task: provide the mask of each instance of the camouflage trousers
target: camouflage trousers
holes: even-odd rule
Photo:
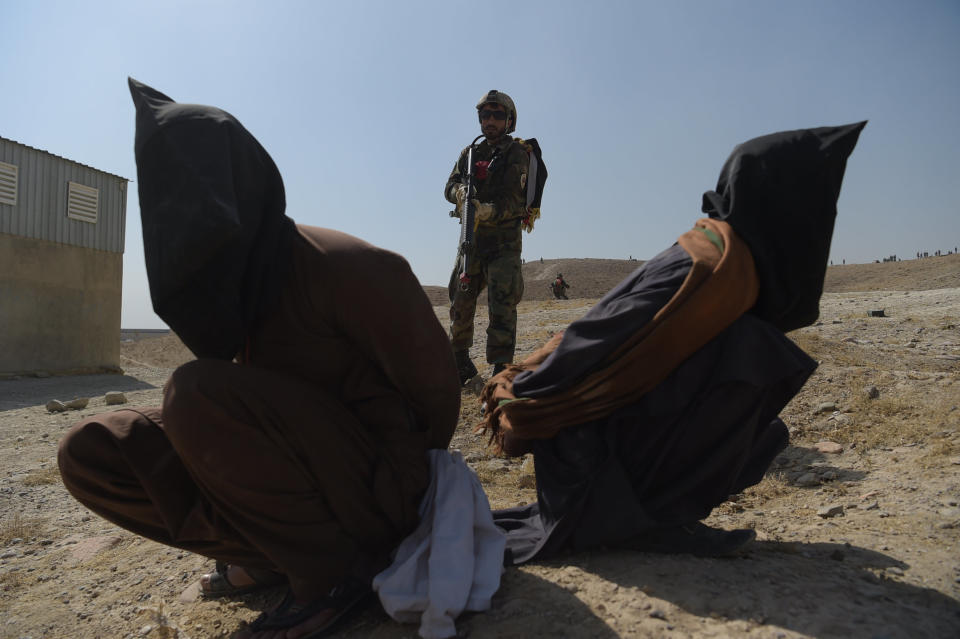
[[[469,282],[465,290],[461,288],[459,278],[462,255],[458,255],[448,287],[451,301],[450,314],[450,341],[454,351],[467,350],[474,344],[474,316],[479,295],[486,287],[489,322],[487,330],[486,359],[491,364],[512,362],[515,350],[517,319],[517,306],[522,297],[524,286],[521,269],[521,247],[520,228],[477,233],[473,249],[468,255],[468,268]]]

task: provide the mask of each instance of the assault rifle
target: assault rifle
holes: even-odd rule
[[[461,225],[459,243],[460,266],[459,283],[460,290],[466,291],[469,287],[470,279],[468,272],[468,258],[474,239],[475,223],[475,207],[473,203],[475,188],[473,183],[475,167],[473,160],[473,154],[477,141],[485,136],[481,135],[476,137],[468,148],[466,163],[467,170],[464,182],[466,189],[462,212],[458,215],[456,210],[450,212],[450,217],[459,217]]]

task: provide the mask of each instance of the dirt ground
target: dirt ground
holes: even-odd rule
[[[960,255],[912,262],[831,267],[818,323],[789,335],[820,363],[819,369],[782,414],[792,433],[791,446],[779,456],[761,484],[729,499],[706,522],[723,528],[752,527],[758,539],[737,558],[713,559],[602,550],[507,570],[490,612],[463,615],[457,623],[460,637],[759,637],[773,639],[804,637],[960,637]],[[57,439],[77,419],[106,410],[104,394],[122,390],[130,406],[158,404],[161,386],[171,370],[190,356],[173,336],[123,343],[123,374],[0,380],[0,639],[228,638],[282,594],[277,591],[222,601],[181,601],[181,594],[213,565],[208,559],[142,540],[96,517],[75,502],[60,484],[55,459]],[[494,458],[471,428],[479,419],[476,395],[465,389],[460,423],[453,442],[480,477],[494,508],[527,503],[536,497],[529,461]],[[521,303],[518,359],[585,312],[595,299],[534,300]],[[417,637],[415,626],[396,624],[374,605],[345,626],[340,637],[394,639]],[[86,408],[53,414],[44,407],[50,399],[91,398]],[[477,319],[481,335],[487,319],[482,310]],[[473,358],[480,364],[482,344],[476,345]],[[446,307],[435,310],[445,325]]]

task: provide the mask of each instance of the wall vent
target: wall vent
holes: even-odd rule
[[[18,166],[0,162],[0,205],[4,204],[6,205],[15,206],[17,202],[18,178]]]
[[[99,193],[98,189],[73,182],[68,182],[68,197],[67,214],[68,218],[91,223],[96,223],[98,215],[98,197]]]

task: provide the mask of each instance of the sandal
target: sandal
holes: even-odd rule
[[[350,579],[332,589],[329,594],[305,604],[299,603],[295,600],[292,591],[288,591],[281,603],[273,611],[263,613],[249,625],[249,629],[255,632],[285,630],[296,626],[325,610],[334,610],[334,614],[321,626],[300,637],[300,639],[313,639],[326,636],[354,612],[359,612],[372,593],[370,586],[354,579]]]
[[[254,583],[238,586],[231,583],[227,577],[229,566],[226,562],[217,561],[215,565],[215,571],[209,574],[209,579],[206,589],[201,585],[199,589],[201,595],[206,598],[215,598],[240,595],[279,585],[286,582],[286,577],[282,574],[271,570],[242,567]]]

